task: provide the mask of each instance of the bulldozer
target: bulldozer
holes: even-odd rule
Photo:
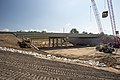
[[[96,50],[100,52],[109,53],[111,53],[115,51],[115,49],[111,46],[113,45],[107,44],[102,44],[97,46],[96,45]]]
[[[31,48],[31,44],[32,40],[29,38],[22,38],[22,39],[21,43],[20,41],[18,41],[18,45],[22,48]]]

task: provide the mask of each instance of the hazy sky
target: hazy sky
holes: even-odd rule
[[[14,31],[19,30],[37,30],[39,31],[46,30],[50,32],[63,32],[63,27],[65,32],[69,32],[72,28],[77,28],[79,32],[81,32],[85,31],[95,33],[99,33],[98,28],[96,23],[95,18],[92,7],[91,9],[91,16],[90,14],[90,12],[91,0],[0,0],[0,30],[10,30]],[[113,4],[115,16],[117,28],[120,32],[120,8],[117,6],[120,5],[120,0],[112,0],[113,2]],[[101,19],[101,20],[103,27],[104,32],[107,33],[112,34],[111,30],[109,17],[105,19]],[[107,1],[106,4],[106,8],[104,7],[105,1],[106,0],[95,0],[97,5],[98,10],[101,16],[102,11],[107,10]],[[90,19],[90,15],[91,17],[91,21]]]

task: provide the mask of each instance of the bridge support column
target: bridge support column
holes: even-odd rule
[[[62,37],[60,41],[61,46],[62,48]]]
[[[58,38],[56,38],[56,47],[58,47]]]
[[[49,38],[49,48],[51,45],[51,38]]]
[[[54,47],[54,38],[52,38],[52,47]]]

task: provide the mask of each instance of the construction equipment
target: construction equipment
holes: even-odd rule
[[[108,11],[103,11],[102,16],[102,18],[106,18],[108,15]]]
[[[119,35],[119,31],[116,30],[116,24],[114,14],[113,5],[112,4],[112,0],[107,0],[109,12],[111,25],[114,38],[114,44],[113,44],[115,48],[119,48],[120,46],[120,38],[117,36]]]
[[[103,33],[102,37],[103,35],[102,39],[101,37],[102,41],[103,44],[97,46],[96,49],[97,50],[101,52],[108,53],[112,53],[114,50],[115,52],[114,47],[113,49],[111,45],[107,45],[109,44],[105,41],[107,41],[105,36],[104,35],[103,29],[102,28],[102,24],[101,23],[99,14],[96,3],[95,4],[95,0],[91,0],[92,5],[95,16],[98,27],[98,28],[101,34],[102,33]],[[108,16],[108,11],[104,11],[102,14],[102,16],[103,18]],[[108,0],[108,1],[109,1],[110,0]]]
[[[103,31],[101,22],[98,10],[96,5],[95,0],[91,0],[92,6],[95,16],[98,27],[100,33],[103,33]]]
[[[95,0],[91,0],[92,6],[96,20],[100,34],[104,37],[101,37],[101,41],[102,43],[106,43],[106,41],[107,41],[105,36],[104,35],[104,34],[101,22],[99,14]],[[107,15],[106,14],[106,16],[107,16]]]
[[[21,48],[32,48],[38,50],[40,49],[37,47],[33,44],[32,45],[32,40],[29,38],[22,38],[22,39],[21,43],[19,40],[18,43]]]
[[[31,39],[29,38],[22,38],[22,42],[19,41],[18,43],[21,48],[31,48]]]
[[[96,51],[97,50],[101,52],[107,53],[111,53],[115,51],[111,44],[101,44],[103,45],[99,45],[96,47]]]
[[[120,46],[120,37],[118,37],[119,35],[119,31],[116,30],[116,24],[115,20],[113,7],[112,0],[107,0],[108,8],[110,17],[110,21],[112,29],[114,39],[114,43],[112,44],[114,48],[119,48]],[[108,11],[103,11],[102,16],[102,18],[106,18],[108,15]]]
[[[113,35],[116,35],[116,26],[114,14],[112,2],[112,0],[107,0],[109,13],[110,17],[111,24]]]

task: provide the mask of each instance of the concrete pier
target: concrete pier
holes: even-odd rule
[[[58,38],[56,38],[56,47],[58,47]]]
[[[61,37],[49,37],[49,47],[62,47],[63,45],[63,38]],[[60,45],[59,46],[59,44],[60,44]]]

